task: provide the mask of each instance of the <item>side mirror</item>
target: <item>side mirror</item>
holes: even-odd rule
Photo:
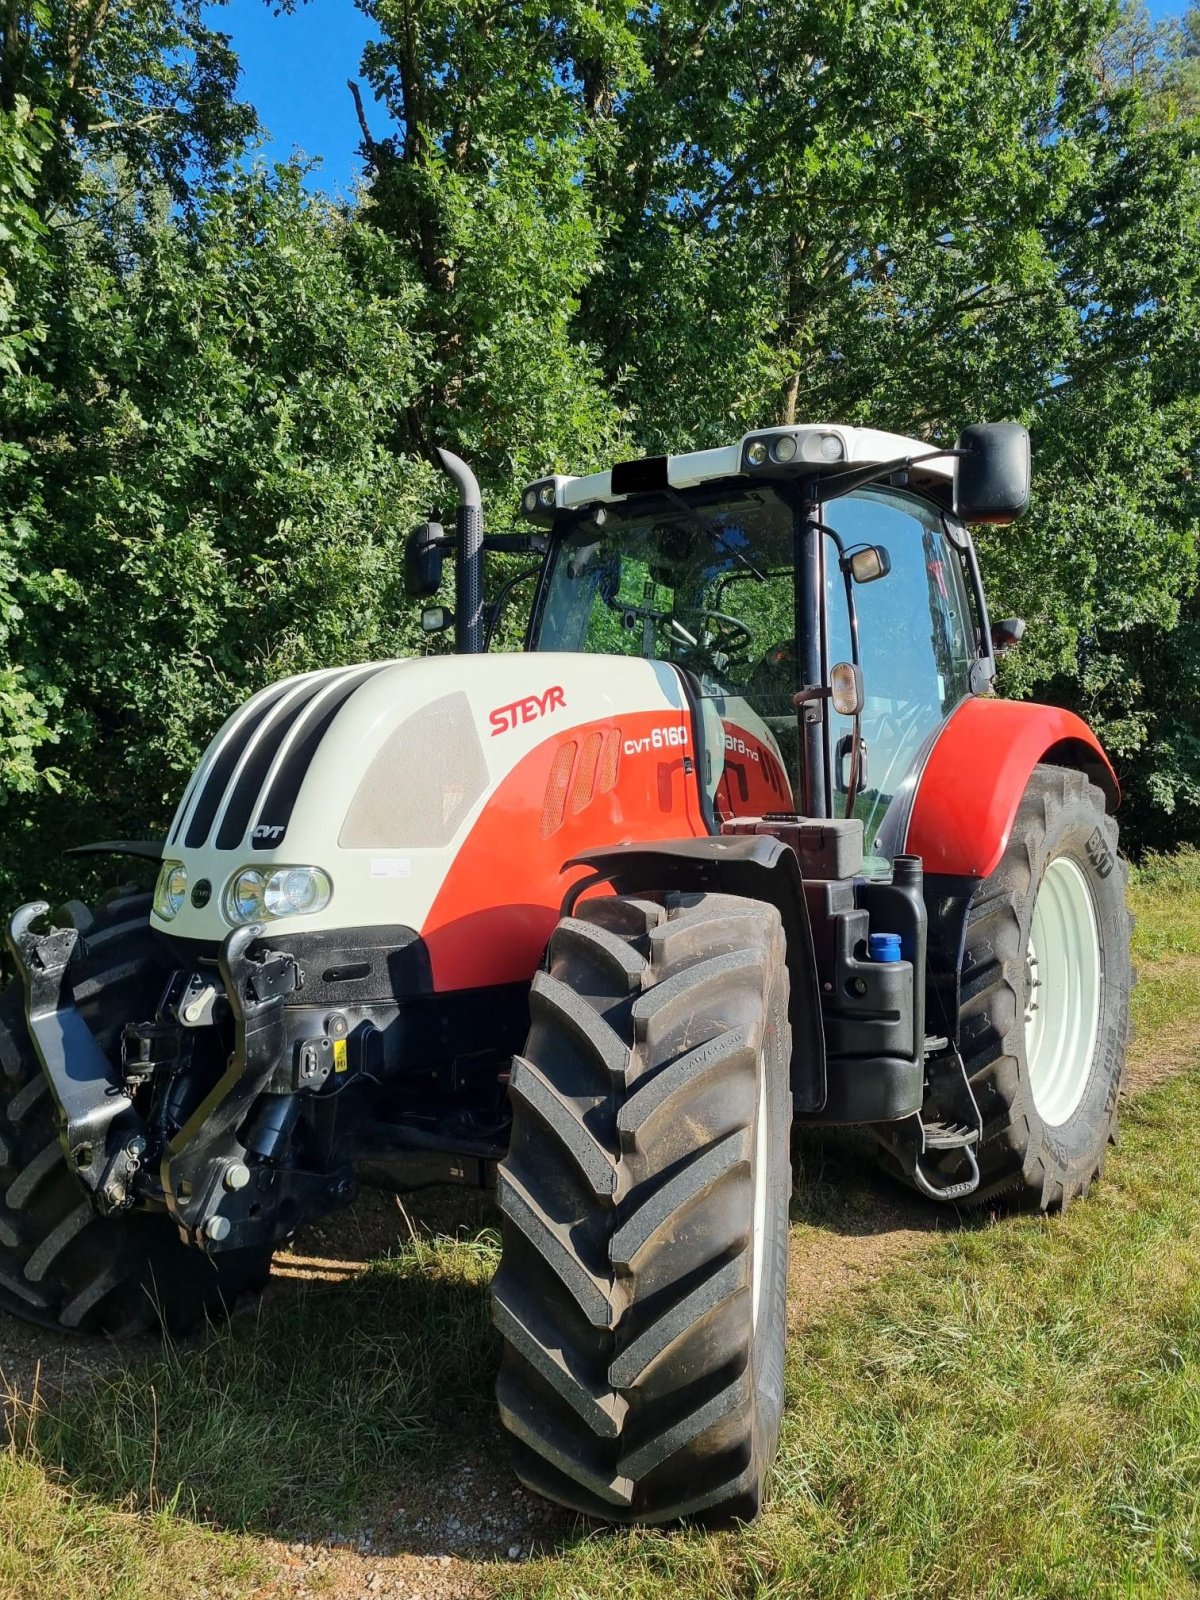
[[[455,619],[453,611],[446,606],[425,607],[421,613],[420,625],[423,632],[429,635],[443,633],[453,626]]]
[[[847,557],[850,573],[856,583],[863,584],[875,581],[888,575],[891,570],[890,555],[884,547],[876,545],[870,545],[854,551]]]
[[[1026,623],[1021,618],[1009,618],[992,623],[990,631],[993,648],[997,655],[1003,654],[1019,645],[1026,630]]]
[[[958,439],[956,449],[966,452],[955,460],[954,506],[956,514],[968,523],[1007,524],[1017,519],[1029,505],[1031,482],[1031,452],[1028,432],[1022,425],[1011,423],[976,424],[963,430]]]
[[[425,522],[415,527],[407,538],[405,554],[405,588],[410,599],[426,598],[436,593],[441,584],[443,572],[443,555],[446,539],[442,525],[435,522]]]

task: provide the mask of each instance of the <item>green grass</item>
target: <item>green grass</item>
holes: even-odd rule
[[[498,1236],[487,1230],[474,1239],[418,1241],[348,1284],[303,1289],[285,1309],[242,1318],[196,1345],[173,1347],[101,1385],[91,1404],[72,1404],[46,1416],[35,1433],[43,1457],[68,1463],[75,1483],[95,1496],[148,1505],[167,1494],[188,1516],[239,1529],[301,1532],[361,1523],[364,1506],[386,1494],[398,1472],[413,1461],[429,1462],[470,1440],[492,1418],[491,1385],[496,1361],[486,1288],[498,1259]]]
[[[248,1595],[265,1566],[252,1540],[217,1534],[194,1524],[168,1504],[154,1512],[134,1513],[60,1485],[35,1451],[0,1453],[0,1596],[7,1600],[43,1600],[194,1600],[203,1587],[213,1599]]]
[[[1013,1217],[928,1237],[868,1290],[843,1299],[789,1345],[787,1413],[770,1508],[758,1525],[735,1535],[581,1531],[526,1565],[482,1568],[479,1579],[503,1597],[646,1600],[700,1596],[859,1597],[863,1600],[1200,1596],[1200,949],[1200,851],[1145,863],[1130,882],[1141,982],[1135,994],[1139,1061],[1169,1060],[1182,1073],[1123,1109],[1123,1145],[1091,1200],[1060,1218]],[[261,1314],[92,1384],[34,1421],[0,1463],[0,1598],[48,1593],[129,1597],[247,1594],[264,1574],[255,1534],[317,1535],[370,1522],[399,1483],[417,1483],[454,1454],[495,1448],[490,1389],[497,1347],[487,1319],[486,1284],[497,1255],[494,1234],[478,1228],[464,1238],[416,1242],[353,1283],[285,1297]],[[859,1176],[843,1186],[836,1171],[805,1173],[797,1238],[855,1230],[880,1193]]]

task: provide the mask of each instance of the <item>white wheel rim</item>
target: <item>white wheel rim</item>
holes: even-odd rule
[[[1048,865],[1034,905],[1026,957],[1027,978],[1025,1020],[1026,1053],[1034,1106],[1045,1124],[1056,1127],[1067,1121],[1080,1104],[1090,1075],[1098,1035],[1101,1004],[1102,964],[1098,923],[1093,898],[1084,871],[1069,857],[1059,856]]]
[[[767,1215],[769,1143],[768,1110],[766,1090],[766,1050],[759,1055],[755,1150],[753,1181],[752,1282],[752,1330],[757,1324],[762,1289]]]

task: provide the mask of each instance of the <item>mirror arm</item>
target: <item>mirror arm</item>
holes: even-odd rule
[[[932,450],[919,455],[897,458],[889,462],[872,464],[814,479],[812,498],[823,502],[850,494],[856,489],[887,478],[894,474],[933,459],[958,458],[969,454],[965,449],[953,448]]]
[[[536,566],[522,571],[508,578],[502,585],[495,598],[486,609],[486,625],[484,646],[485,652],[490,646],[504,606],[514,589],[521,583],[539,575],[542,567]]]
[[[972,694],[981,694],[994,683],[996,673],[996,658],[991,636],[991,629],[983,583],[973,539],[968,537],[965,554],[969,578],[977,615],[978,633],[977,647],[978,655],[971,668],[969,686]]]

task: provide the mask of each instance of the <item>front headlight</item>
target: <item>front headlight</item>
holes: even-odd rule
[[[186,868],[183,863],[175,861],[165,861],[160,870],[153,899],[153,911],[164,921],[173,920],[183,906],[187,894],[188,876]]]
[[[264,903],[265,875],[256,869],[248,869],[241,872],[234,878],[227,889],[225,909],[229,921],[243,924],[265,919]]]
[[[292,915],[311,914],[322,910],[329,904],[332,894],[332,881],[323,869],[307,866],[277,868],[267,873],[257,868],[245,868],[230,881],[225,894],[225,911],[228,921],[237,924],[273,920]]]

